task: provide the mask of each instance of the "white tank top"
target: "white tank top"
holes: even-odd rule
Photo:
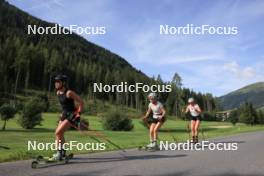
[[[196,111],[200,111],[200,108],[198,104],[193,105],[195,106],[189,105],[188,104],[188,108],[192,116],[196,117],[200,115],[201,114]]]
[[[153,118],[155,119],[160,118],[158,117],[162,114],[162,110],[161,110],[163,107],[162,103],[158,102],[157,103],[156,105],[152,103],[151,104],[150,102],[148,107],[151,109],[153,114]]]

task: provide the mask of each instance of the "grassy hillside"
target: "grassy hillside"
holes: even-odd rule
[[[220,103],[225,110],[227,109],[231,109],[239,107],[241,104],[247,101],[247,102],[251,102],[256,108],[264,106],[264,82],[259,82],[247,86],[232,92],[226,95],[219,97],[219,99]]]

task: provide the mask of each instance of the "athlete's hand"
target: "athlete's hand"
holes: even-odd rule
[[[148,117],[144,116],[140,119],[142,119],[144,123],[148,126],[149,129],[150,125],[147,120],[147,118]]]
[[[81,107],[79,106],[76,111],[77,113],[81,114]]]
[[[147,118],[148,117],[144,116],[140,118],[143,120],[146,120]]]

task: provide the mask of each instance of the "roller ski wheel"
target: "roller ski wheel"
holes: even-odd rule
[[[31,166],[33,169],[37,168],[38,164],[38,162],[37,161],[33,161],[31,164]]]
[[[43,160],[44,157],[40,155],[41,156],[37,156],[36,160],[38,161]]]
[[[73,159],[74,155],[75,154],[71,153],[68,155],[69,159]]]
[[[66,164],[70,162],[68,161],[72,159],[74,155],[72,153],[68,155],[67,155],[63,158],[60,160],[53,160],[52,157],[49,157],[37,156],[36,160],[35,160],[31,163],[31,167],[34,169],[43,166],[41,167],[50,165],[55,164]]]

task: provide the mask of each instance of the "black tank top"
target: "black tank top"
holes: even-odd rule
[[[64,90],[66,91],[62,94],[58,94],[58,98],[62,108],[64,112],[71,112],[75,111],[75,109],[74,100],[72,98],[68,98],[66,95],[66,94],[68,90]]]

